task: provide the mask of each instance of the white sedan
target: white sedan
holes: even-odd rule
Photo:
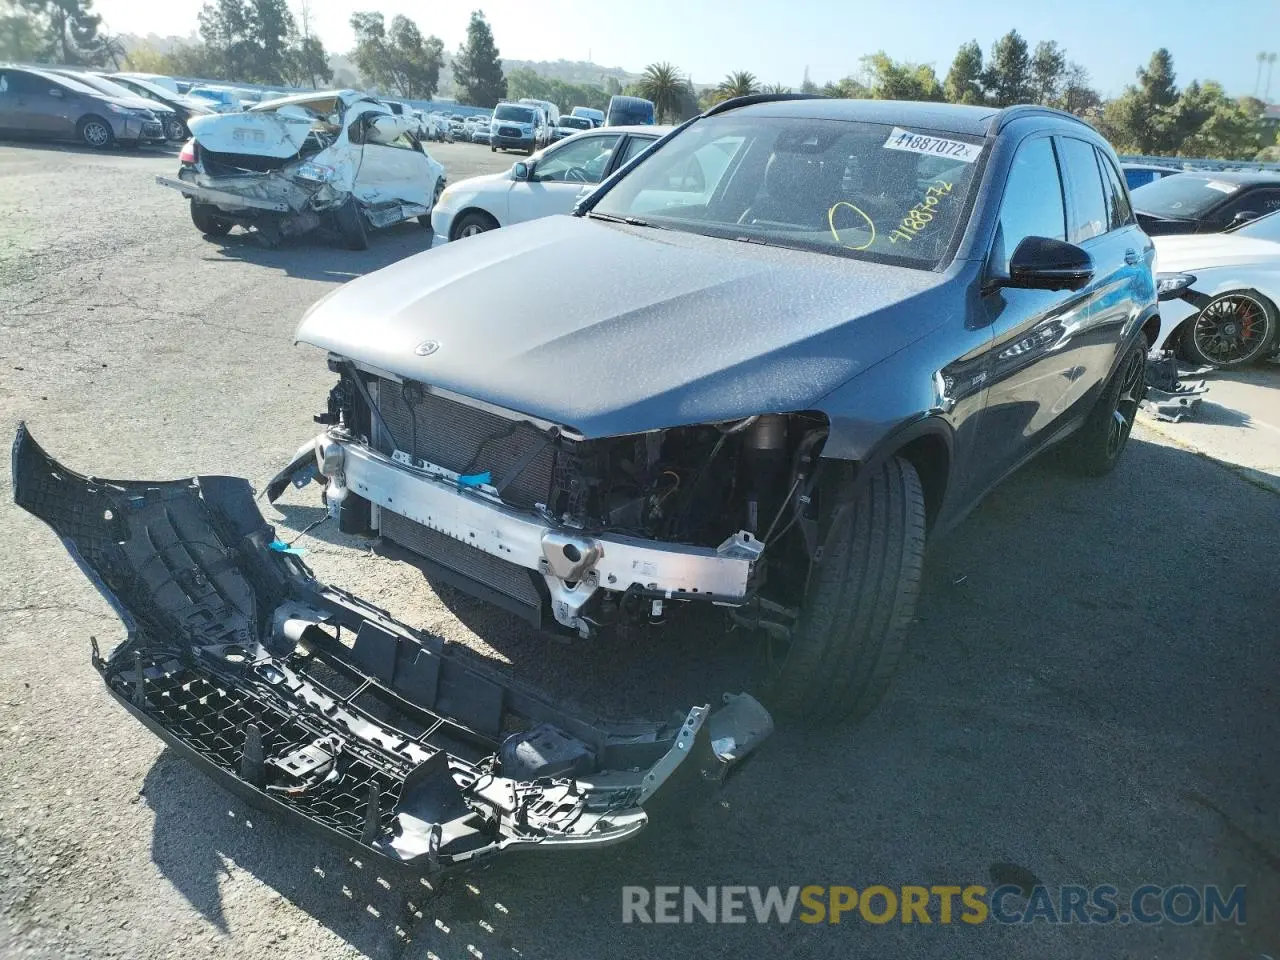
[[[516,162],[510,170],[463,180],[449,186],[439,198],[431,215],[436,242],[457,240],[511,224],[555,214],[570,213],[579,197],[589,193],[596,185],[673,128],[659,126],[619,126],[590,131],[564,139],[525,161]]]
[[[1157,236],[1153,238],[1157,253],[1156,266],[1161,324],[1156,346],[1162,349],[1174,349],[1188,362],[1225,367],[1237,366],[1268,356],[1280,346],[1277,334],[1280,324],[1280,213],[1276,212],[1224,233]]]

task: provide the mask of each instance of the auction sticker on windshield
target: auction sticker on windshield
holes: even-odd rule
[[[888,149],[900,150],[922,154],[960,160],[969,163],[976,161],[981,151],[981,146],[955,140],[920,134],[894,127],[884,147]]]

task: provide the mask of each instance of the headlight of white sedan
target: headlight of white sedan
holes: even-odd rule
[[[1196,276],[1184,273],[1166,273],[1156,275],[1157,296],[1161,299],[1169,299],[1195,282]]]

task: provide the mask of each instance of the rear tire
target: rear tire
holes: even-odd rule
[[[347,201],[334,211],[334,221],[344,246],[351,250],[364,250],[368,248],[368,238],[364,217],[354,197],[349,197]]]
[[[881,700],[903,655],[907,628],[913,617],[922,574],[925,537],[925,504],[920,480],[912,463],[894,456],[876,468],[852,506],[837,521],[827,542],[830,548],[812,573],[809,590],[783,661],[770,679],[764,698],[781,713],[815,723],[861,719]],[[851,464],[832,464],[838,472],[825,488],[841,504],[855,491],[855,473]]]
[[[1131,434],[1134,421],[1146,388],[1145,370],[1148,347],[1145,335],[1141,333],[1123,357],[1082,427],[1060,446],[1059,455],[1070,471],[1087,476],[1103,476],[1115,468]]]
[[[95,149],[109,149],[115,142],[114,133],[109,123],[105,120],[95,115],[87,115],[80,120],[77,127],[77,133],[80,140],[88,146]]]
[[[211,237],[218,237],[225,236],[230,230],[233,224],[218,217],[216,207],[192,199],[190,203],[190,213],[193,224],[203,235]]]

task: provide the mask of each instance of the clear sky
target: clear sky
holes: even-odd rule
[[[996,38],[1015,27],[1033,47],[1038,40],[1057,40],[1071,58],[1085,65],[1103,95],[1117,95],[1157,46],[1172,51],[1180,85],[1195,79],[1218,79],[1232,95],[1254,92],[1259,50],[1280,50],[1280,0],[968,0],[911,0],[871,3],[861,0],[643,0],[627,4],[600,0],[473,0],[467,3],[450,0],[310,0],[312,27],[331,51],[346,52],[354,43],[347,21],[353,10],[381,10],[388,18],[401,12],[416,20],[423,32],[437,34],[451,50],[462,40],[471,9],[482,5],[503,56],[530,60],[585,60],[638,72],[650,61],[669,60],[701,83],[712,83],[733,70],[750,70],[763,81],[798,86],[806,66],[817,83],[855,72],[861,56],[883,49],[896,59],[932,64],[943,77],[959,44],[976,38],[986,53]],[[111,32],[185,36],[193,31],[203,0],[95,0]],[[1280,100],[1280,62],[1271,83],[1271,100]],[[290,0],[296,15],[300,0]]]

